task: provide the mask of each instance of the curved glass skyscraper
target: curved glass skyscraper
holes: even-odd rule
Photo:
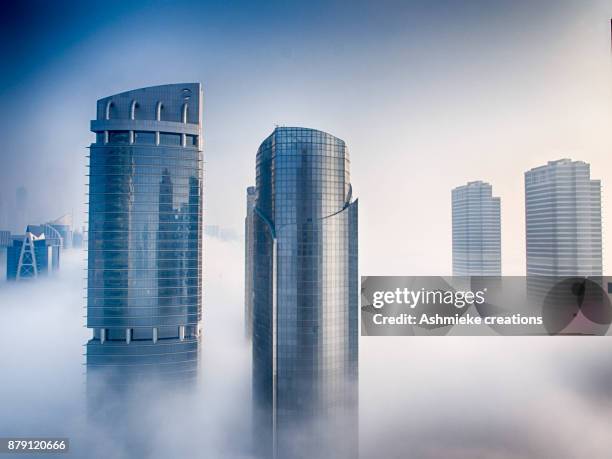
[[[257,154],[256,198],[254,227],[253,384],[256,415],[256,441],[260,457],[356,457],[357,448],[358,296],[357,245],[357,201],[353,201],[349,170],[350,162],[345,142],[325,132],[304,128],[282,127],[276,129],[261,145]]]
[[[134,379],[155,377],[181,381],[195,378],[197,374],[202,296],[202,131],[201,114],[202,92],[199,83],[165,85],[134,90],[101,99],[97,104],[97,119],[91,122],[91,130],[97,134],[90,149],[87,327],[93,330],[93,337],[87,344],[88,376],[103,373],[99,378],[113,385],[129,384]]]

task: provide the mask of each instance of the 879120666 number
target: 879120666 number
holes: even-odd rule
[[[0,441],[0,453],[43,453],[47,452],[60,453],[67,452],[69,448],[69,440],[65,438],[2,438]]]

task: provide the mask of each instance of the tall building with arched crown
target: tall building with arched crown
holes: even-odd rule
[[[93,331],[87,346],[88,382],[117,386],[155,378],[180,382],[193,380],[197,377],[202,305],[202,91],[199,83],[164,85],[133,90],[101,99],[97,102],[97,118],[91,122],[91,129],[97,136],[90,148],[89,175],[89,208],[87,306],[87,327]]]

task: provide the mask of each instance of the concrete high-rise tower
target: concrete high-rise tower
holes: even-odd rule
[[[453,276],[501,276],[501,229],[500,198],[492,196],[492,185],[481,181],[474,181],[452,190],[452,233],[453,255]]]
[[[561,159],[525,172],[527,276],[602,276],[602,231],[601,208],[601,182],[590,178],[590,167],[588,163],[566,159]]]
[[[356,457],[357,445],[358,298],[357,239],[358,204],[353,198],[349,170],[350,162],[345,142],[325,132],[305,128],[279,127],[264,141],[257,152],[257,171],[255,217],[253,336],[253,387],[255,406],[258,454],[263,457]]]
[[[94,384],[101,379],[113,385],[123,385],[135,380],[161,379],[182,382],[195,379],[197,375],[201,319],[202,296],[202,91],[199,83],[185,83],[142,88],[100,99],[97,104],[97,118],[91,122],[91,129],[97,136],[90,148],[87,325],[93,336],[87,345],[88,381]]]

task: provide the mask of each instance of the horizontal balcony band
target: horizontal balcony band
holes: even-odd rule
[[[90,128],[92,132],[115,131],[141,131],[158,132],[180,134],[201,135],[201,125],[197,124],[177,122],[173,121],[166,121],[134,119],[110,119],[108,120],[91,120]]]

